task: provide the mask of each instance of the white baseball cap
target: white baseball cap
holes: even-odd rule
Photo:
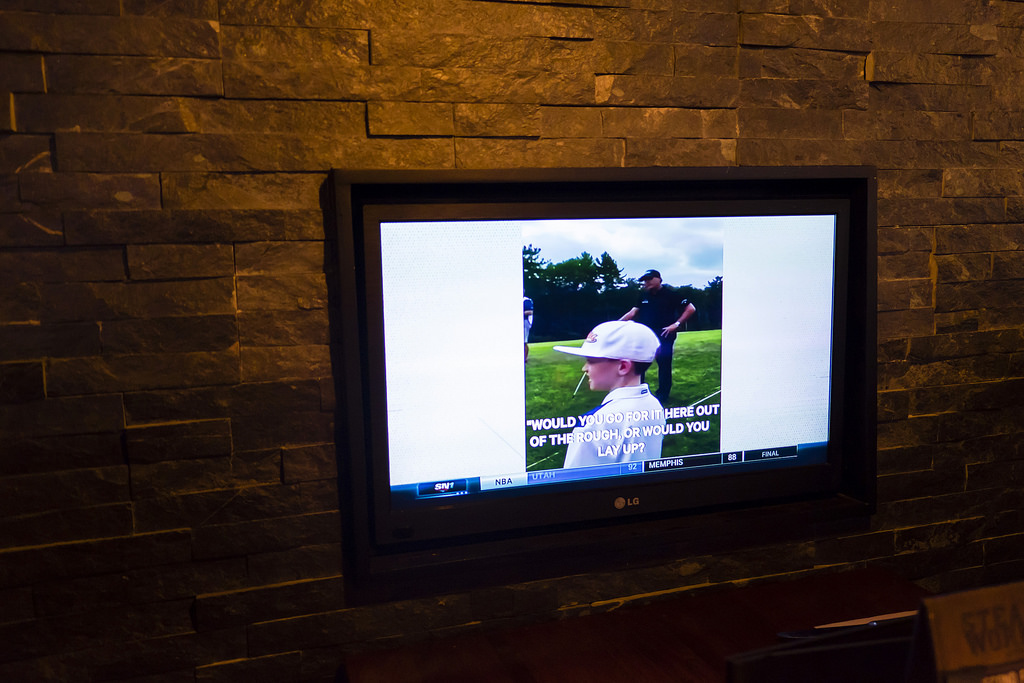
[[[564,353],[591,358],[603,358],[641,362],[652,362],[659,346],[659,340],[653,331],[645,325],[631,321],[609,321],[597,325],[589,334],[580,347],[554,346],[554,350]]]

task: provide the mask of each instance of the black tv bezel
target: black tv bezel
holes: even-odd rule
[[[702,553],[729,543],[740,547],[776,538],[806,538],[834,528],[863,524],[875,510],[876,223],[876,175],[873,167],[813,167],[751,168],[551,169],[404,171],[332,171],[331,182],[338,264],[332,345],[337,406],[337,436],[344,565],[348,600],[351,604],[416,596],[567,573],[600,569]],[[848,206],[847,245],[837,262],[845,288],[845,314],[841,321],[842,365],[832,399],[844,428],[835,445],[841,456],[822,467],[731,475],[729,488],[719,481],[699,489],[691,482],[620,483],[596,489],[474,503],[454,517],[441,505],[419,512],[431,520],[429,533],[405,532],[399,516],[392,515],[382,485],[381,466],[387,455],[380,445],[387,429],[383,399],[383,330],[379,315],[380,285],[372,240],[364,242],[363,209],[368,206],[404,207],[465,206],[470,216],[478,204],[533,205],[595,204],[595,196],[603,203],[706,202],[724,203],[739,199],[770,203],[775,213],[815,200],[838,200]],[[608,513],[611,489],[650,501],[643,512]],[[669,499],[688,489],[701,495],[692,505],[673,505]]]

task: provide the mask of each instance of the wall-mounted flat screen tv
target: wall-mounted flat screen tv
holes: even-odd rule
[[[340,478],[347,576],[354,601],[458,589],[477,580],[513,581],[552,572],[585,571],[709,548],[724,537],[755,544],[770,527],[806,534],[822,523],[864,519],[873,511],[875,439],[875,170],[863,167],[635,169],[547,169],[500,171],[334,171],[332,179],[338,261],[332,296]]]

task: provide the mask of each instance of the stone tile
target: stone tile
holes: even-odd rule
[[[231,277],[234,273],[234,256],[232,246],[228,244],[190,245],[170,244],[168,245],[128,245],[126,249],[126,257],[129,274],[132,280],[215,277]]]
[[[81,210],[86,209],[112,209],[131,210],[160,208],[160,180],[157,174],[124,174],[116,173],[102,174],[57,172],[25,174],[20,179],[21,195],[23,200],[44,208]]]
[[[0,430],[9,438],[119,432],[124,423],[121,394],[61,398],[49,397],[43,400],[9,405],[0,405]]]
[[[236,349],[219,352],[196,352],[93,357],[87,358],[53,359],[48,366],[48,389],[50,396],[66,396],[123,391],[133,391],[194,386],[225,385],[236,383],[239,379],[238,356]]]
[[[163,57],[218,58],[220,38],[217,24],[209,21],[198,21],[172,16],[155,18],[140,16],[113,16],[27,12],[18,14],[8,14],[9,20],[0,25],[0,42],[11,51],[34,51],[46,53],[71,53],[89,55],[143,55]]]
[[[146,464],[172,460],[212,458],[232,455],[230,424],[229,419],[213,419],[190,422],[131,427],[125,430],[125,455],[129,463],[134,464],[139,463]]]
[[[54,55],[45,58],[48,92],[59,93],[143,95],[219,96],[224,94],[221,61],[214,59],[77,55]]]
[[[238,341],[238,330],[235,317],[231,315],[201,315],[192,317],[132,319],[105,321],[102,326],[101,336],[103,352],[108,355],[148,354],[223,351],[231,349]]]
[[[307,208],[283,209],[224,209],[222,202],[219,209],[155,210],[117,212],[107,211],[71,211],[66,214],[67,239],[70,244],[140,244],[184,242],[193,244],[246,241],[322,239],[324,234],[322,211]],[[202,183],[198,181],[190,191],[187,179],[183,178],[178,181],[187,185],[177,191],[181,201],[202,202]],[[227,189],[218,189],[215,182],[211,192],[227,193]]]

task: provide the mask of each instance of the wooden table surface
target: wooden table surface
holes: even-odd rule
[[[422,642],[398,649],[354,655],[347,660],[346,672],[351,683],[419,683],[485,681],[489,683],[568,683],[573,681],[647,683],[713,683],[726,681],[726,659],[731,655],[779,643],[778,633],[833,622],[917,609],[926,591],[887,572],[870,569],[759,583],[748,586],[682,595],[643,606],[625,606],[611,612],[540,623],[512,629],[495,629]]]

